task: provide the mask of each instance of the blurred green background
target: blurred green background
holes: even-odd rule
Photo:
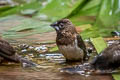
[[[12,38],[10,37],[18,38],[34,34],[41,34],[41,33],[53,31],[53,29],[49,27],[49,23],[50,24],[55,21],[63,18],[67,18],[71,20],[76,27],[80,27],[83,29],[84,29],[81,33],[81,34],[84,39],[92,37],[96,37],[100,36],[107,37],[111,36],[110,32],[115,30],[118,31],[120,30],[120,21],[119,23],[120,17],[120,0],[0,0],[0,27],[5,27],[7,24],[12,22],[9,29],[0,31],[3,37],[6,38]],[[22,34],[21,32],[27,30],[26,34]],[[4,23],[3,25],[3,22],[6,22],[6,24]]]

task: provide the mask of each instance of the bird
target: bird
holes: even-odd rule
[[[66,59],[66,61],[77,61],[84,62],[82,61],[86,60],[87,52],[87,50],[84,42],[82,38],[77,32],[75,27],[72,22],[68,19],[62,19],[60,20],[59,20],[51,24],[50,26],[55,29],[55,30],[57,34],[56,39],[56,43],[60,52],[63,54]]]
[[[115,37],[116,36],[120,37],[118,36],[120,36],[120,32],[116,31],[113,31],[112,30],[111,35]]]
[[[0,40],[0,56],[3,60],[4,62],[4,60],[10,62],[21,63],[25,63],[27,64],[23,66],[32,66],[30,67],[34,66],[37,66],[37,64],[26,59],[17,54],[15,50],[10,44],[11,43],[8,43],[5,39],[4,41],[1,37]]]
[[[115,43],[111,45],[106,48],[98,55],[90,62],[91,67],[92,67],[96,70],[114,70],[118,68],[119,66],[120,68],[120,43],[115,44],[117,43]]]

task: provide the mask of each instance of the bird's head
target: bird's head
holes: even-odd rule
[[[68,19],[61,19],[63,20],[58,20],[58,21],[50,25],[52,27],[57,31],[55,32],[60,32],[64,30],[69,30],[69,31],[73,29],[74,27],[74,26],[70,20]]]

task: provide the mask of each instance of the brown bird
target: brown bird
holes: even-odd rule
[[[34,66],[38,65],[26,59],[21,57],[20,55],[16,54],[16,52],[12,46],[6,41],[2,39],[0,39],[0,57],[1,57],[5,60],[10,61],[8,62],[13,62],[20,63],[18,62],[25,63],[26,63],[26,66]]]
[[[56,43],[58,47],[60,52],[63,54],[66,59],[66,60],[71,61],[81,61],[81,62],[86,59],[87,53],[86,47],[84,43],[84,42],[81,37],[77,32],[75,27],[69,19],[63,19],[61,20],[60,20],[50,25],[52,27],[56,30],[57,35],[56,39]]]
[[[104,50],[98,55],[96,56],[90,64],[91,64],[93,68],[103,70],[110,70],[108,69],[112,70],[111,69],[113,70],[119,67],[120,67],[120,43],[118,44],[113,44],[108,47]]]

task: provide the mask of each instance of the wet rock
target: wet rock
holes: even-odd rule
[[[39,53],[43,53],[48,51],[48,47],[45,45],[35,46],[37,45],[33,46],[29,45],[24,43],[25,44],[22,44],[18,45],[16,49],[17,49],[19,53],[20,50],[20,54],[23,53],[28,53],[26,54],[33,53],[37,53],[35,54]]]
[[[27,55],[33,58],[35,56],[33,54],[29,54]]]
[[[50,53],[52,54],[49,53],[47,54],[41,54],[40,53],[39,58],[47,60],[54,63],[62,63],[66,61],[63,55],[58,53]]]
[[[39,52],[41,49],[41,47],[36,47],[34,50]]]
[[[83,75],[85,75],[85,71],[79,71],[76,73]]]
[[[84,63],[83,65],[85,66],[89,66],[89,63]]]
[[[45,65],[41,66],[43,65],[38,65],[37,68],[47,69],[48,68],[53,68],[55,66],[43,66]]]
[[[90,75],[92,71],[89,63],[83,63],[85,64],[77,65],[73,67],[62,68],[60,71],[61,72],[66,72],[71,74],[75,74],[75,73],[86,76],[86,77]]]
[[[25,44],[21,44],[17,46],[21,49],[21,50],[29,48],[29,45]]]
[[[33,46],[29,46],[29,49],[34,49],[34,47]]]
[[[85,77],[89,77],[91,75],[85,75]]]
[[[62,59],[64,56],[61,54],[57,54],[53,53],[55,54],[45,54],[46,58],[47,59],[51,60],[52,59]]]
[[[41,58],[45,58],[45,54],[41,54],[39,55]]]
[[[90,72],[85,73],[88,75],[89,75],[92,73]]]
[[[22,53],[27,52],[27,51],[28,50],[25,49],[21,50]]]
[[[38,47],[35,47],[34,49],[35,51],[40,52],[45,52],[49,49],[45,46],[47,45],[42,45]]]

